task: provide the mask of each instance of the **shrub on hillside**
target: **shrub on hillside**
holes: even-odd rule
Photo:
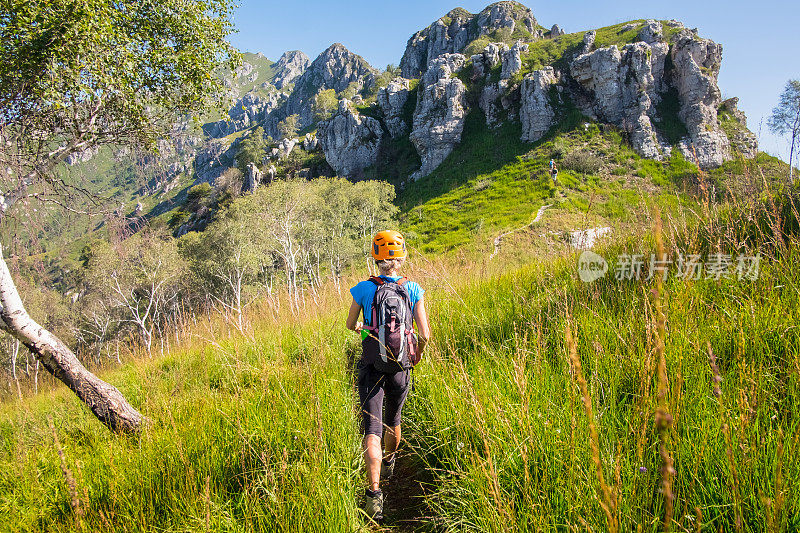
[[[593,174],[599,171],[603,164],[602,158],[590,152],[583,150],[577,150],[567,154],[562,161],[562,167],[583,174]]]
[[[554,140],[551,151],[551,157],[555,159],[561,159],[567,152],[568,148],[567,144],[565,140],[560,137]]]

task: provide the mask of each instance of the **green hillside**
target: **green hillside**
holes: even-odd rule
[[[415,374],[415,388],[405,409],[407,442],[399,459],[403,476],[386,487],[389,498],[386,526],[391,529],[518,530],[556,529],[571,524],[598,530],[656,528],[670,505],[677,528],[744,531],[793,530],[800,526],[800,418],[800,340],[795,329],[800,293],[792,268],[796,264],[797,222],[788,203],[780,226],[787,248],[776,248],[761,237],[746,213],[704,220],[684,233],[666,234],[668,250],[690,248],[705,256],[718,248],[733,253],[744,236],[765,256],[758,280],[669,278],[661,293],[652,282],[618,282],[611,276],[590,285],[577,280],[573,254],[507,271],[507,263],[435,263],[413,256],[410,275],[426,287],[435,343]],[[344,329],[342,299],[331,285],[298,317],[261,306],[249,312],[250,330],[245,337],[217,317],[188,326],[163,356],[140,354],[122,368],[103,373],[151,420],[139,437],[114,437],[62,387],[0,406],[0,528],[19,531],[158,529],[168,531],[198,530],[332,531],[361,529],[365,521],[358,508],[362,490],[352,365],[359,348],[353,334]],[[596,251],[609,258],[624,252],[656,250],[649,235],[643,234]],[[660,491],[665,452],[675,461],[669,504]],[[671,422],[661,434],[652,423],[658,408],[670,412]],[[774,212],[759,209],[755,224],[773,228]],[[664,328],[659,327],[659,309],[665,313]],[[668,383],[657,376],[664,368]]]

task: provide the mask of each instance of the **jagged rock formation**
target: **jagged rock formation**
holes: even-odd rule
[[[206,182],[213,183],[216,178],[221,175],[225,168],[222,162],[226,153],[231,148],[223,142],[218,140],[211,140],[200,149],[194,159],[194,168],[196,179],[196,183]]]
[[[410,80],[403,78],[394,78],[387,86],[380,89],[377,95],[377,102],[381,109],[383,114],[383,120],[391,137],[395,138],[407,134],[409,126],[403,118],[403,110],[408,98],[410,90]]]
[[[319,55],[302,75],[295,81],[295,89],[287,102],[284,116],[295,114],[299,115],[301,128],[313,123],[313,104],[314,98],[320,90],[334,89],[337,93],[345,90],[353,83],[359,92],[373,85],[377,71],[370,66],[362,57],[351,52],[339,43],[335,43]]]
[[[315,150],[318,146],[318,140],[316,136],[311,134],[312,133],[307,133],[304,138],[302,142],[303,148],[306,151],[311,151]]]
[[[667,44],[656,40],[650,32],[646,34],[652,38],[652,44],[643,41],[626,45],[622,49],[612,46],[582,54],[573,60],[569,67],[571,76],[589,95],[585,98],[578,98],[576,103],[584,114],[618,126],[629,132],[634,149],[644,157],[660,159],[663,153],[669,149],[662,146],[658,139],[651,120],[655,113],[655,105],[660,99],[657,89],[663,74],[666,55],[669,49]],[[661,26],[657,23],[657,35],[661,36]]]
[[[79,152],[73,153],[68,156],[65,161],[66,164],[71,166],[79,163],[86,162],[90,161],[99,151],[99,147],[94,146]]]
[[[354,105],[371,104],[378,114],[361,115],[345,100],[334,116],[318,125],[318,134],[282,141],[271,153],[272,160],[287,157],[298,142],[307,152],[321,148],[333,169],[343,176],[360,177],[365,168],[377,163],[383,139],[408,137],[421,158],[421,167],[410,177],[416,180],[433,172],[460,142],[468,109],[467,84],[474,102],[485,114],[487,127],[497,128],[505,121],[521,121],[523,142],[537,142],[557,123],[563,105],[574,105],[587,116],[623,129],[635,150],[644,157],[660,159],[668,156],[684,125],[687,134],[676,146],[688,158],[705,168],[717,166],[731,157],[732,149],[748,158],[757,154],[757,144],[734,100],[721,105],[717,80],[722,48],[674,20],[665,23],[669,40],[660,22],[651,20],[618,26],[618,45],[597,48],[597,31],[585,32],[583,41],[550,66],[545,65],[520,77],[518,73],[539,56],[525,56],[544,34],[530,10],[514,1],[495,2],[476,15],[457,8],[410,38],[401,62],[401,75],[377,92],[374,104],[368,97],[379,73],[362,58],[336,43],[311,62],[301,51],[285,52],[273,66],[275,86],[292,90],[281,93],[266,82],[260,90],[254,86],[264,79],[258,57],[233,74],[240,89],[252,78],[254,88],[232,107],[228,120],[208,124],[203,128],[210,137],[222,137],[260,123],[268,134],[277,136],[276,124],[290,114],[299,114],[301,128],[314,123],[314,99],[320,90],[348,91]],[[219,173],[219,159],[231,160],[230,147],[212,146],[202,151],[195,162],[198,178],[209,180]],[[481,42],[497,39],[469,59],[473,69],[468,78],[457,74],[467,62],[461,51],[480,37]],[[548,38],[559,39],[565,32],[556,24],[548,32]],[[416,92],[410,91],[415,77],[421,78]],[[410,106],[414,106],[413,119],[409,120]],[[669,144],[662,134],[669,134]]]
[[[445,54],[435,59],[430,65],[421,80],[417,107],[414,114],[413,127],[410,138],[421,158],[422,167],[410,177],[415,180],[430,174],[451,153],[456,144],[460,142],[467,110],[466,95],[466,87],[460,79],[450,76],[462,68],[466,60],[462,54]]]
[[[209,137],[220,138],[248,128],[263,121],[287,99],[287,93],[271,92],[267,95],[263,96],[253,92],[247,92],[230,110],[228,119],[203,124],[203,130]]]
[[[251,192],[256,190],[261,181],[262,173],[259,169],[255,164],[251,162],[247,166],[247,170],[242,188],[242,192]]]
[[[521,69],[522,65],[522,61],[521,56],[522,52],[527,52],[529,48],[528,45],[518,41],[509,49],[501,54],[502,61],[502,65],[500,79],[509,79]]]
[[[371,117],[363,116],[353,110],[350,102],[346,99],[342,99],[336,114],[328,120],[319,123],[318,130],[319,143],[325,154],[326,160],[338,175],[349,177],[360,177],[366,167],[373,165],[377,159],[378,152],[383,135],[383,130],[379,121]]]
[[[509,79],[521,69],[522,65],[521,53],[528,51],[528,45],[519,41],[511,47],[503,43],[490,43],[481,54],[476,54],[471,57],[473,65],[473,74],[476,78],[483,77],[487,80],[479,99],[479,105],[484,112],[487,126],[494,127],[500,125],[502,111],[509,112],[507,118],[516,118],[512,110],[514,95],[510,94],[516,88],[510,88]],[[500,81],[493,83],[488,82],[490,72],[499,62],[501,64]]]
[[[679,142],[679,148],[689,160],[697,160],[701,167],[715,167],[720,165],[731,157],[729,140],[720,127],[717,117],[717,109],[721,101],[721,94],[716,82],[722,57],[722,46],[712,41],[700,38],[688,30],[683,30],[671,50],[671,57],[674,67],[671,74],[671,83],[677,89],[681,105],[679,116],[689,132],[688,138]]]
[[[558,78],[552,66],[532,72],[524,77],[521,88],[520,118],[522,125],[522,132],[521,140],[531,142],[537,141],[553,126],[556,114],[551,101],[551,90],[558,82]]]
[[[758,150],[758,144],[756,136],[747,127],[747,120],[746,115],[742,111],[738,109],[738,97],[733,97],[721,102],[720,111],[730,115],[731,127],[724,128],[732,149],[739,153],[745,158],[753,158],[757,156]]]
[[[294,138],[283,138],[278,144],[278,158],[284,158],[288,157],[298,142],[298,140]]]
[[[281,89],[292,83],[303,74],[312,61],[301,51],[296,50],[284,52],[279,59],[273,66],[277,73],[274,79],[273,83],[276,88]]]
[[[517,35],[524,36],[526,40],[540,39],[543,35],[531,10],[519,3],[510,1],[502,1],[489,6],[476,15],[459,8],[453,10],[410,38],[400,64],[402,76],[406,78],[419,78],[426,71],[433,60],[446,53],[462,53],[467,45],[475,39],[505,29],[510,36]]]

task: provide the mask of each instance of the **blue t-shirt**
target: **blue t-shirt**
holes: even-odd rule
[[[371,325],[371,319],[372,303],[377,289],[377,285],[371,281],[367,280],[360,282],[349,290],[355,302],[361,306],[363,311],[364,321],[365,325]],[[425,291],[415,282],[409,281],[404,284],[404,287],[408,293],[412,306],[412,314],[416,304],[423,296]],[[397,282],[403,276],[379,276],[382,278]]]

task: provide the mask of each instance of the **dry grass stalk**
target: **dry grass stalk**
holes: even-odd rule
[[[658,360],[657,375],[658,379],[657,392],[657,399],[658,405],[655,416],[655,424],[659,439],[659,452],[662,460],[661,473],[662,480],[661,489],[664,498],[665,510],[663,522],[664,531],[670,531],[672,527],[674,508],[673,479],[675,474],[674,461],[669,452],[668,445],[673,418],[669,411],[667,394],[669,389],[667,373],[665,349],[665,337],[666,319],[664,311],[664,292],[663,279],[665,271],[656,278],[656,287],[654,293],[654,306],[656,322],[655,351]],[[656,212],[655,239],[658,258],[664,259],[665,255],[662,238],[662,227],[660,214]]]
[[[206,476],[205,485],[204,497],[205,511],[205,525],[206,531],[211,531],[211,516],[210,493],[210,476]]]
[[[571,332],[568,316],[565,332],[570,362],[573,374],[579,386],[584,407],[588,421],[590,436],[590,443],[592,451],[592,460],[595,466],[595,471],[601,490],[602,497],[600,504],[607,518],[608,531],[614,533],[619,530],[617,515],[617,500],[614,493],[605,480],[600,455],[599,436],[594,417],[591,397],[588,390],[588,385],[582,371],[580,360],[577,354],[575,342]]]
[[[49,427],[53,436],[55,447],[60,460],[60,466],[67,485],[70,497],[70,506],[75,514],[76,527],[79,531],[83,530],[83,522],[84,512],[77,491],[77,483],[72,473],[67,464],[64,452],[59,440],[52,418],[48,415],[47,419]]]
[[[709,355],[709,362],[712,370],[714,386],[713,393],[718,402],[720,420],[722,420],[722,429],[725,440],[726,451],[726,455],[731,475],[731,491],[734,497],[734,510],[735,516],[734,523],[737,533],[742,530],[742,519],[741,500],[736,466],[730,428],[727,415],[725,411],[720,383],[722,382],[721,374],[716,361],[716,357],[712,350],[710,342],[708,342],[707,347]]]

